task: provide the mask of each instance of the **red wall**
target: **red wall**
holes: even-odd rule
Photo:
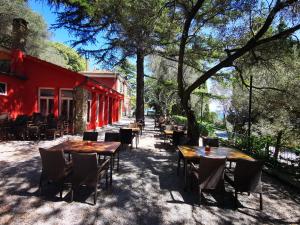
[[[95,77],[95,78],[93,77],[94,80],[96,80],[102,84],[112,89],[116,90],[117,86],[117,79],[115,78],[103,78]]]

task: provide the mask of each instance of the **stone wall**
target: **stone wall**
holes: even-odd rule
[[[88,91],[84,89],[81,87],[77,87],[74,92],[75,107],[75,111],[74,113],[75,117],[74,126],[75,130],[73,131],[77,134],[81,134],[86,130],[87,118],[87,107],[88,95]]]

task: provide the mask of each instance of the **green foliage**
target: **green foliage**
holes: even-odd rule
[[[1,0],[0,3],[0,45],[4,46],[11,49],[11,45],[12,37],[11,38],[12,30],[12,22],[14,18],[21,18],[25,19],[28,23],[28,34],[26,44],[26,50],[27,54],[38,57],[44,50],[47,46],[47,36],[48,38],[47,26],[41,16],[33,12],[23,0]]]
[[[215,129],[214,124],[213,124],[209,122],[198,121],[199,127],[199,131],[201,136],[207,136],[214,137],[216,136],[215,131]]]
[[[83,71],[85,70],[86,64],[86,63],[83,57],[80,56],[74,49],[67,46],[61,43],[55,42],[53,42],[49,44],[51,46],[59,52],[59,53],[64,59],[66,63],[66,68],[67,68],[76,72]]]
[[[187,124],[187,118],[183,116],[177,115],[172,115],[171,119],[172,117],[172,119],[176,124],[185,125]]]

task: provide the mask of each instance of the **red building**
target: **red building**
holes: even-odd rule
[[[100,82],[101,84],[105,85],[105,86],[115,90],[120,93],[124,95],[124,99],[120,101],[120,106],[122,113],[122,115],[127,116],[129,116],[131,113],[130,94],[130,90],[129,85],[127,81],[120,73],[109,71],[93,70],[95,71],[83,71],[79,73],[81,73],[88,77]]]
[[[121,115],[121,103],[124,99],[124,95],[115,90],[114,85],[116,85],[114,81],[109,81],[102,83],[104,81],[88,77],[42,60],[25,54],[19,50],[10,51],[0,47],[0,113],[6,113],[13,118],[22,114],[30,115],[35,112],[39,112],[46,116],[51,113],[58,117],[63,117],[68,120],[78,119],[77,114],[78,108],[85,109],[86,114],[82,116],[86,124],[85,129],[94,129],[118,121]],[[84,90],[87,96],[86,100],[78,106],[79,101],[76,94],[79,89]]]

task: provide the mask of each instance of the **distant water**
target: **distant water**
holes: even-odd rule
[[[228,140],[228,135],[227,131],[216,130],[215,133],[217,137],[221,139]]]

